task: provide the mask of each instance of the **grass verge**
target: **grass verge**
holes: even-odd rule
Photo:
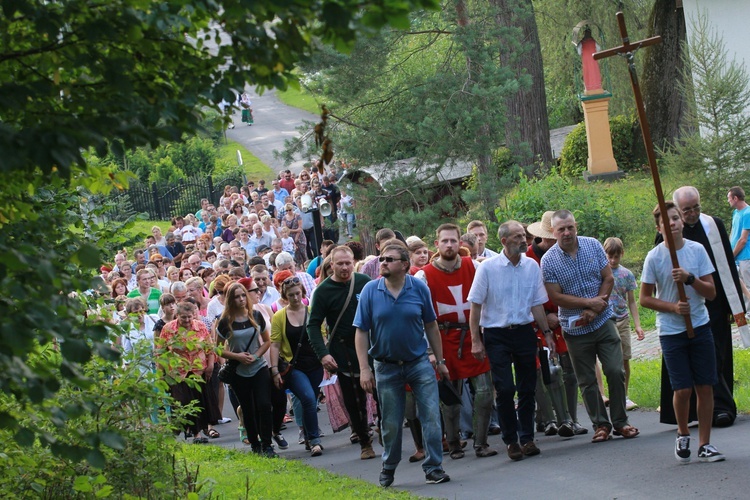
[[[327,500],[346,499],[413,499],[420,498],[407,492],[388,489],[383,489],[373,484],[311,467],[295,460],[273,459],[261,458],[243,451],[225,449],[215,446],[203,446],[183,445],[180,458],[185,460],[189,470],[195,470],[200,465],[198,480],[201,485],[201,496],[211,491],[213,498],[251,498],[255,499],[290,498],[323,498]]]
[[[256,156],[237,142],[229,140],[228,143],[221,146],[218,152],[219,160],[223,162],[227,162],[236,164],[236,153],[239,149],[242,155],[244,171],[249,180],[257,181],[261,179],[266,180],[270,185],[270,180],[276,175],[272,169]]]
[[[654,410],[660,405],[661,359],[645,360],[631,361],[631,375],[629,389],[629,395],[631,399],[639,404],[641,408]],[[750,350],[744,349],[734,349],[734,398],[737,404],[738,412],[745,413],[750,413]]]
[[[278,91],[277,96],[283,103],[314,114],[319,114],[321,110],[320,105],[313,96],[301,89],[299,90],[290,87],[285,91]]]

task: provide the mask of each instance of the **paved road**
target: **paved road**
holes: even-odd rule
[[[297,161],[287,166],[273,156],[274,151],[280,151],[284,149],[284,141],[296,138],[300,135],[296,128],[303,125],[305,120],[317,122],[320,117],[302,110],[285,105],[277,97],[275,91],[265,92],[262,96],[258,96],[253,90],[247,89],[251,97],[255,124],[249,126],[241,122],[240,112],[236,111],[234,116],[235,128],[227,130],[227,137],[240,143],[276,172],[289,168],[294,172],[298,172],[306,160],[301,158]],[[267,184],[270,189],[270,180],[266,178]]]
[[[728,457],[727,461],[711,464],[694,461],[687,465],[678,465],[673,456],[675,429],[671,426],[658,424],[658,413],[637,411],[630,412],[631,423],[641,430],[639,438],[628,441],[618,437],[607,443],[590,444],[590,434],[567,439],[556,437],[537,436],[537,443],[543,454],[516,463],[510,461],[505,453],[489,458],[479,459],[469,452],[463,460],[452,460],[444,455],[444,467],[451,476],[451,482],[439,485],[426,485],[420,464],[411,464],[403,460],[396,472],[394,488],[406,490],[422,496],[457,499],[533,498],[594,499],[617,498],[748,498],[750,489],[750,416],[740,416],[732,428],[714,430],[712,441]],[[377,484],[380,465],[379,458],[365,461],[359,460],[359,447],[348,442],[349,431],[332,434],[324,408],[319,414],[321,425],[326,435],[323,439],[324,456],[312,458],[297,441],[297,427],[293,423],[283,432],[290,444],[289,449],[278,453],[285,459],[300,460],[311,466],[361,479]],[[250,449],[239,442],[235,422],[216,427],[223,435],[212,443],[229,448]],[[413,452],[409,430],[404,428],[404,459]],[[503,449],[499,436],[490,436],[490,444],[498,450]],[[698,448],[694,442],[692,447],[694,456]],[[585,415],[584,408],[579,408],[579,414]],[[375,444],[376,453],[383,449]]]

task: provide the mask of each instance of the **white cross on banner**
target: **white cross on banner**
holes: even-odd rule
[[[460,285],[450,286],[448,288],[454,300],[454,305],[437,302],[437,312],[438,316],[455,312],[458,316],[457,323],[465,323],[467,320],[464,311],[469,311],[471,306],[469,302],[463,302],[463,297],[462,290],[463,286],[461,283]]]

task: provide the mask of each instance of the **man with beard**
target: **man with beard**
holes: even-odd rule
[[[424,281],[429,287],[441,335],[443,353],[452,383],[459,395],[464,385],[462,379],[468,379],[474,393],[473,424],[475,453],[477,457],[490,457],[498,453],[489,447],[487,438],[492,408],[492,380],[488,359],[479,360],[472,356],[472,340],[469,331],[468,314],[471,305],[466,300],[477,270],[471,257],[460,257],[458,252],[460,245],[460,228],[453,224],[444,224],[437,228],[437,238],[435,242],[439,256],[416,273],[415,277]],[[441,404],[451,459],[458,459],[464,456],[459,437],[459,427],[461,404],[448,406]]]
[[[706,301],[715,348],[717,365],[718,381],[713,388],[714,407],[713,416],[713,425],[719,427],[731,426],[735,421],[737,410],[733,395],[733,360],[731,318],[734,317],[738,323],[746,323],[744,316],[745,311],[739,279],[733,256],[730,240],[723,221],[719,218],[701,213],[700,196],[698,190],[691,186],[682,186],[673,193],[673,200],[682,214],[684,220],[683,237],[701,244],[706,250],[715,269],[712,275],[716,289],[716,299]],[[662,362],[661,407],[660,422],[670,424],[677,424],[672,405],[673,393],[666,370],[666,365]],[[691,399],[690,420],[697,420],[695,396]],[[663,239],[660,232],[655,240],[658,245]]]
[[[554,341],[542,306],[548,300],[539,266],[525,255],[527,247],[525,230],[519,222],[511,220],[502,224],[497,232],[504,249],[500,254],[485,261],[479,267],[469,294],[472,355],[479,361],[489,358],[497,396],[497,404],[503,438],[510,459],[516,461],[526,456],[538,455],[540,451],[534,442],[534,420],[536,373],[537,338],[532,324],[535,320],[544,333],[553,356],[554,352]],[[514,399],[517,387],[518,405],[516,410]],[[482,343],[482,330],[485,338]]]
[[[355,347],[355,329],[353,325],[361,291],[370,279],[367,275],[353,272],[354,262],[352,250],[345,246],[337,246],[331,252],[333,275],[319,284],[312,299],[307,328],[310,344],[326,370],[332,373],[337,373],[344,403],[350,418],[352,428],[359,438],[362,460],[375,458],[367,419],[366,394],[359,382],[361,366],[358,362]],[[325,321],[328,326],[328,345],[324,342],[321,331],[321,325]]]
[[[546,289],[550,299],[559,305],[558,315],[584,401],[595,431],[592,442],[597,443],[608,441],[614,428],[614,433],[627,439],[634,438],[639,434],[639,430],[629,424],[626,409],[625,379],[620,337],[611,318],[612,310],[608,299],[614,284],[614,278],[604,248],[595,238],[577,236],[577,225],[573,214],[567,210],[557,210],[551,217],[553,234],[557,241],[542,258],[541,264]],[[597,384],[595,366],[597,357],[601,361],[603,374],[607,377],[610,399],[611,422]]]
[[[383,466],[379,478],[381,486],[388,487],[393,483],[395,470],[401,459],[403,421],[405,412],[406,384],[410,386],[422,424],[425,456],[422,466],[427,484],[447,483],[450,479],[442,467],[442,440],[439,418],[438,387],[433,366],[429,361],[425,336],[437,360],[436,367],[440,378],[449,379],[449,373],[442,355],[442,345],[429,289],[419,280],[409,275],[410,261],[408,248],[400,243],[389,243],[384,246],[379,257],[381,279],[369,282],[362,291],[354,323],[356,330],[355,344],[361,373],[360,382],[363,389],[370,393],[377,387],[382,416],[381,425],[384,449],[382,457]],[[369,356],[374,360],[374,375],[369,363]]]

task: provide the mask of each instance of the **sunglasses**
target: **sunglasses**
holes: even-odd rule
[[[300,279],[297,277],[289,277],[282,282],[282,286],[286,286],[298,284],[300,283]]]
[[[248,292],[255,293],[259,293],[259,289],[258,287],[254,287],[256,288],[248,289]]]
[[[391,263],[395,261],[405,261],[405,259],[400,258],[396,258],[388,256],[382,256],[377,259],[381,263],[385,262],[390,263]]]

